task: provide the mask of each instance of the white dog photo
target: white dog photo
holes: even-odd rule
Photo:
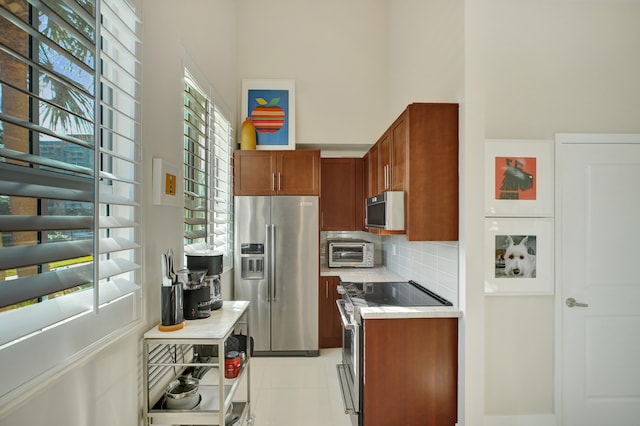
[[[535,245],[536,241],[536,236],[515,236],[507,235],[505,236],[496,236],[496,277],[523,278],[536,278],[536,249]]]

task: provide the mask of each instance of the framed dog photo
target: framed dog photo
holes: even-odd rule
[[[554,213],[553,200],[553,184],[554,180],[553,157],[553,145],[551,140],[486,140],[485,145],[485,217],[552,217]]]
[[[485,223],[485,293],[491,295],[548,295],[554,293],[553,263],[554,255],[553,218],[486,218]]]

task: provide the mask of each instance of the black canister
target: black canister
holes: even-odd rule
[[[184,321],[183,312],[183,287],[181,283],[177,283],[169,286],[162,286],[161,297],[161,321],[163,326],[170,326],[179,324]]]

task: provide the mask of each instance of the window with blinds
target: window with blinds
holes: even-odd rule
[[[12,365],[11,371],[3,370],[0,397],[55,366],[59,366],[104,337],[138,319],[140,310],[140,250],[139,211],[141,160],[140,131],[140,20],[134,6],[125,0],[0,0],[0,365]],[[29,348],[55,347],[46,358],[30,359]]]
[[[230,161],[232,150],[232,129],[230,119],[222,111],[222,107],[217,103],[198,86],[188,70],[185,74],[184,111],[184,181],[185,211],[184,228],[185,252],[212,250],[223,255],[224,266],[229,268],[232,263],[232,202]]]

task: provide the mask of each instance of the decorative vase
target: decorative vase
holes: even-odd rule
[[[241,150],[256,150],[256,130],[254,125],[248,116],[242,125],[241,132],[241,136],[240,140]]]

